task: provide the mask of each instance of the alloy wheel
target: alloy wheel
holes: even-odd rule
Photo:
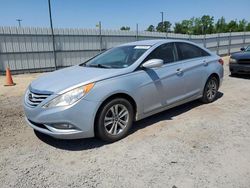
[[[206,95],[207,93],[207,98],[211,101],[214,99],[217,93],[217,85],[216,80],[212,79],[208,82],[207,88]]]
[[[104,125],[106,132],[112,135],[117,135],[121,133],[127,126],[129,121],[129,112],[127,108],[124,105],[120,104],[116,104],[112,106],[111,107],[107,112],[104,118]]]

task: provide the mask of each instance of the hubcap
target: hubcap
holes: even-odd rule
[[[213,79],[211,79],[208,83],[207,88],[207,90],[206,94],[207,92],[207,97],[209,100],[213,100],[215,98],[217,91],[217,85],[215,80]]]
[[[115,104],[117,105],[113,105],[107,112],[104,118],[104,125],[105,129],[109,134],[113,135],[117,135],[121,133],[126,127],[128,123],[129,119],[129,114],[128,110],[124,105],[120,104]]]

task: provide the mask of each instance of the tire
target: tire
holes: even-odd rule
[[[234,73],[231,72],[230,76],[232,77],[236,77],[237,75],[238,74]]]
[[[127,135],[132,125],[134,117],[134,111],[133,107],[129,101],[123,98],[116,98],[107,102],[103,105],[101,107],[98,113],[95,126],[96,136],[103,140],[107,142],[114,142],[123,138]]]
[[[219,83],[218,79],[214,76],[211,76],[207,81],[205,86],[204,88],[203,95],[201,99],[202,102],[205,103],[210,103],[216,100],[216,98],[218,91]]]

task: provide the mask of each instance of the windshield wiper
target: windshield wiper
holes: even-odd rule
[[[111,66],[100,64],[92,64],[88,65],[88,67],[92,67],[105,68],[111,68]]]

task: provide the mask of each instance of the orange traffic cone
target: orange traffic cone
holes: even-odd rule
[[[10,70],[7,66],[6,71],[6,84],[3,86],[14,86],[15,84],[13,81]]]

